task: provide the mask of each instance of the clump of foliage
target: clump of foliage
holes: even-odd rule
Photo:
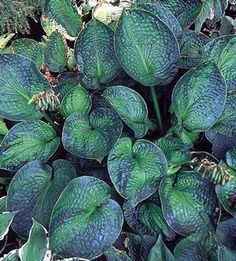
[[[136,261],[212,260],[217,261],[236,260],[236,47],[236,38],[233,20],[228,15],[234,7],[235,1],[168,0],[125,2],[100,2],[90,1],[78,2],[67,0],[46,0],[40,20],[45,33],[39,42],[29,38],[22,38],[7,34],[0,36],[0,190],[3,195],[0,199],[0,253],[4,260],[38,261],[49,260],[115,260]],[[2,1],[1,6],[5,8],[17,2]],[[24,12],[25,22],[29,13]]]

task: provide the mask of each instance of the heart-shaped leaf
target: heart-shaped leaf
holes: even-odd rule
[[[178,43],[170,28],[157,17],[146,11],[133,9],[124,11],[123,12],[116,30],[115,37],[115,47],[117,56],[120,63],[124,70],[135,80],[146,86],[151,86],[159,84],[168,84],[173,78],[177,72],[177,63],[180,57]]]
[[[108,170],[111,180],[117,191],[120,195],[130,201],[132,206],[136,206],[140,202],[152,195],[157,189],[161,178],[167,174],[167,162],[165,156],[159,147],[153,143],[147,140],[138,140],[133,143],[130,138],[121,138],[110,152],[108,158],[107,164]]]
[[[103,94],[104,98],[109,102],[122,119],[134,132],[136,138],[140,138],[146,135],[148,128],[148,123],[147,125],[148,117],[148,111],[147,106],[144,100],[140,94],[133,90],[127,87],[118,85],[120,86],[113,86],[106,89]]]
[[[14,210],[19,210],[13,222],[12,227],[17,234],[27,237],[32,224],[32,217],[39,221],[44,227],[48,226],[51,213],[54,206],[58,198],[63,190],[69,182],[71,180],[76,177],[76,172],[72,164],[65,160],[56,160],[52,165],[52,169],[48,165],[44,165],[39,161],[33,161],[25,165],[17,172],[9,186],[7,197],[7,209],[11,211]]]
[[[92,111],[89,115],[87,114],[75,113],[67,118],[63,127],[62,140],[65,149],[71,153],[83,158],[91,159],[95,159],[100,162],[107,155],[119,138],[122,132],[122,123],[120,119],[116,113],[109,109],[105,108],[99,108]]]
[[[99,88],[101,84],[105,84],[110,82],[118,76],[121,70],[121,68],[115,54],[114,47],[114,33],[109,27],[97,20],[93,19],[87,24],[83,30],[79,35],[76,42],[75,49],[75,55],[77,63],[79,69],[83,75],[82,80],[84,84],[87,88],[94,89]]]
[[[40,121],[35,121],[33,122],[29,121],[19,123],[12,128],[4,138],[0,146],[0,169],[13,170],[17,170],[21,167],[26,163],[33,160],[37,159],[45,162],[54,154],[58,147],[60,142],[60,138],[56,134],[53,128],[44,122]]]
[[[14,212],[5,212],[0,214],[0,241],[4,239],[4,238],[7,234],[10,226],[12,222],[15,215],[16,215],[17,211],[12,211]]]
[[[164,177],[160,184],[159,191],[162,207],[164,217],[169,226],[176,232],[181,235],[185,235],[186,236],[198,232],[207,230],[212,227],[212,223],[214,223],[215,213],[218,206],[218,201],[214,190],[214,186],[208,178],[203,178],[200,173],[193,171],[179,171],[177,174]]]
[[[120,234],[123,223],[123,216],[121,208],[115,201],[110,199],[110,187],[102,181],[96,178],[87,176],[82,176],[71,181],[61,195],[54,208],[52,213],[49,232],[50,244],[49,246],[51,250],[61,257],[77,257],[89,259],[93,259],[101,255],[113,244]]]
[[[221,74],[217,66],[212,63],[204,63],[194,68],[188,72],[179,80],[174,89],[172,95],[172,100],[173,108],[178,120],[187,131],[192,132],[197,132],[206,131],[214,125],[221,115],[225,104],[227,88],[224,79]]]
[[[41,112],[31,103],[29,103],[33,96],[50,89],[50,86],[48,82],[39,71],[33,61],[29,59],[19,55],[9,54],[0,55],[0,105],[0,116],[7,119],[12,120],[18,121],[25,120],[36,120],[41,118]]]
[[[76,112],[84,114],[85,113],[89,113],[90,110],[92,105],[91,99],[87,91],[80,85],[79,85],[75,87],[70,91],[67,94],[63,99],[61,103],[61,113],[63,116],[65,118]]]

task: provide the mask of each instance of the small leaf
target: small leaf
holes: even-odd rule
[[[48,165],[44,165],[39,161],[33,161],[25,165],[17,172],[9,186],[7,197],[7,209],[11,211],[14,210],[20,210],[15,217],[12,227],[15,232],[25,237],[27,237],[32,224],[32,217],[38,220],[43,225],[46,227],[48,226],[51,213],[54,206],[61,193],[69,182],[71,180],[76,177],[76,172],[72,164],[65,160],[56,160],[52,165],[52,169]]]
[[[113,86],[106,89],[103,94],[104,98],[108,101],[119,115],[124,122],[133,130],[136,138],[140,138],[146,135],[148,128],[147,122],[148,120],[148,111],[147,106],[144,100],[140,94],[133,90],[127,87],[119,85],[120,86]]]
[[[110,187],[102,181],[96,178],[87,176],[83,176],[75,179],[69,183],[65,190],[62,193],[53,210],[51,219],[49,232],[50,244],[50,249],[61,257],[77,257],[86,258],[91,260],[101,255],[107,250],[108,250],[118,237],[121,231],[123,223],[123,215],[120,206],[114,201],[110,199]]]
[[[115,112],[109,109],[103,108],[98,108],[91,112],[90,115],[86,114],[76,113],[68,117],[65,122],[63,129],[62,137],[62,141],[65,149],[71,153],[83,158],[90,159],[95,159],[100,162],[109,152],[117,141],[121,135],[123,126],[121,121]]]
[[[114,47],[114,39],[113,41],[114,34],[112,30],[107,26],[99,21],[94,19],[88,23],[79,35],[76,42],[75,49],[75,55],[78,67],[81,72],[83,76],[82,81],[85,86],[90,89],[95,89],[99,88],[101,84],[106,84],[113,80],[120,74],[121,68],[115,54]]]
[[[4,135],[3,136],[7,135],[8,131],[9,131],[7,127],[5,122],[0,118],[0,135]]]
[[[110,152],[108,158],[107,164],[108,170],[111,180],[117,191],[120,195],[130,201],[130,202],[133,207],[150,196],[157,191],[158,185],[162,177],[166,175],[167,171],[167,162],[165,156],[158,146],[147,140],[137,140],[133,144],[131,138],[121,138]]]
[[[172,95],[172,102],[174,110],[179,122],[189,132],[198,132],[205,131],[212,127],[217,121],[221,115],[225,104],[226,98],[226,94],[227,88],[224,80],[221,74],[216,65],[212,63],[204,63],[194,68],[188,72],[179,80],[174,89]]]
[[[15,212],[4,212],[0,214],[0,241],[4,239],[4,238],[8,232],[10,226],[12,222],[15,215],[16,215],[17,211],[13,211]]]
[[[44,122],[40,121],[30,121],[26,122],[26,121],[17,124],[10,130],[3,140],[0,146],[0,169],[13,170],[17,170],[21,167],[26,163],[33,160],[37,159],[46,162],[55,152],[59,146],[60,140],[53,128]]]
[[[46,231],[44,227],[39,223],[35,220],[33,220],[33,224],[31,228],[29,233],[29,237],[27,241],[19,250],[19,256],[21,261],[33,261],[31,260],[43,261],[47,250],[47,242]]]
[[[61,113],[63,116],[65,118],[76,112],[84,114],[89,113],[90,110],[92,105],[91,99],[88,92],[80,85],[79,85],[75,87],[70,91],[67,94],[63,99],[61,103]]]
[[[0,55],[0,105],[1,103],[0,111],[0,116],[6,119],[18,121],[25,120],[36,120],[41,118],[41,112],[37,110],[33,104],[29,102],[33,96],[38,94],[51,88],[48,82],[44,77],[39,71],[35,64],[29,59],[19,55],[9,54]]]
[[[0,199],[0,214],[6,211],[6,196],[2,197]]]
[[[106,257],[106,260],[109,261],[131,261],[130,257],[125,253],[127,252],[114,248],[116,247],[112,247],[110,248],[104,253]]]
[[[7,254],[3,256],[2,261],[19,261],[18,253],[18,249],[15,249],[11,251]]]
[[[0,36],[0,52],[2,48],[3,49],[4,49],[10,40],[14,37],[15,33],[6,33],[8,34],[4,34]]]
[[[129,10],[123,11],[115,33],[115,47],[117,56],[120,63],[123,68],[127,73],[127,74],[140,83],[146,86],[151,86],[159,84],[168,84],[173,78],[178,71],[177,64],[180,57],[178,43],[170,28],[157,17],[143,10],[133,10]]]

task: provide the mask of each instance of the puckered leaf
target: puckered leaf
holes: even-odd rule
[[[71,153],[83,158],[91,159],[95,159],[101,161],[108,153],[112,148],[119,138],[122,132],[122,123],[120,119],[116,113],[109,109],[103,108],[98,108],[93,111],[89,114],[85,114],[77,113],[73,114],[66,119],[63,129],[62,137],[62,141],[65,149]]]
[[[132,206],[136,206],[140,202],[147,198],[157,191],[158,185],[162,177],[166,175],[167,171],[167,162],[165,156],[159,147],[153,143],[147,140],[138,140],[133,143],[130,138],[121,138],[115,145],[113,149],[110,151],[107,162],[108,170],[111,180],[117,191],[120,195],[130,201]]]
[[[29,102],[33,96],[38,94],[51,88],[48,82],[39,71],[35,64],[29,59],[19,55],[9,54],[4,55],[0,55],[0,105],[0,116],[7,119],[19,121],[24,120],[36,120],[41,118],[41,114],[31,102],[29,105]]]
[[[177,174],[164,177],[160,184],[159,193],[162,205],[163,214],[166,221],[171,228],[179,234],[187,236],[194,233],[207,230],[212,227],[212,223],[214,223],[215,213],[218,206],[218,201],[214,190],[214,186],[207,178],[203,178],[200,173],[193,171],[179,171]]]
[[[217,66],[212,63],[203,63],[188,72],[180,79],[176,85],[172,94],[172,100],[174,111],[179,121],[186,130],[190,132],[198,132],[207,130],[214,125],[221,115],[225,104],[227,88],[224,80]]]
[[[61,103],[61,113],[63,116],[65,118],[76,112],[81,113],[89,113],[90,110],[92,105],[91,99],[87,91],[80,85],[79,85],[75,87],[70,91],[67,94],[63,99]]]
[[[114,39],[113,41],[114,34],[112,30],[104,24],[94,18],[93,20],[88,23],[84,29],[79,35],[76,42],[75,49],[75,55],[77,63],[79,69],[83,75],[82,81],[87,88],[95,89],[99,88],[101,84],[105,84],[110,82],[118,76],[121,70],[121,68],[115,54],[114,47]]]
[[[17,212],[15,211],[11,212],[5,212],[0,214],[0,241],[4,239],[4,238],[8,232],[8,231],[13,219]]]
[[[178,43],[173,33],[165,23],[157,17],[146,11],[133,9],[132,11],[128,10],[123,12],[116,30],[115,37],[115,47],[117,56],[124,70],[133,78],[137,81],[146,86],[151,86],[159,84],[168,84],[173,78],[177,72],[177,63],[180,57]]]
[[[106,89],[103,94],[105,98],[112,106],[122,119],[134,132],[136,138],[140,138],[146,135],[148,128],[148,123],[147,125],[148,117],[148,111],[147,106],[144,100],[140,94],[133,90],[127,87],[118,85],[120,86],[113,86]]]
[[[33,160],[37,159],[45,162],[52,156],[59,146],[60,140],[53,128],[44,122],[40,121],[29,121],[19,123],[12,128],[4,138],[0,146],[0,169],[17,170],[21,167],[26,163]]]
[[[15,232],[25,237],[27,237],[32,224],[32,217],[39,221],[44,227],[48,226],[51,213],[54,206],[59,196],[70,180],[76,177],[76,172],[72,164],[65,160],[57,160],[52,164],[52,168],[47,165],[43,165],[40,161],[33,161],[25,165],[17,172],[9,186],[7,200],[7,209],[11,211],[14,210],[19,210],[13,221],[12,227]]]
[[[110,199],[110,187],[104,182],[96,178],[87,176],[83,176],[75,179],[69,183],[65,190],[62,193],[53,210],[51,219],[49,232],[50,244],[50,249],[61,257],[78,257],[92,259],[103,254],[113,244],[120,234],[123,223],[123,216],[121,208],[115,201]]]

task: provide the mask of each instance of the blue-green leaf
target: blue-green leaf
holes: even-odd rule
[[[17,211],[12,211],[14,212],[4,212],[0,214],[0,241],[4,239],[4,238],[8,232],[10,226],[12,222],[15,215],[16,215]]]

